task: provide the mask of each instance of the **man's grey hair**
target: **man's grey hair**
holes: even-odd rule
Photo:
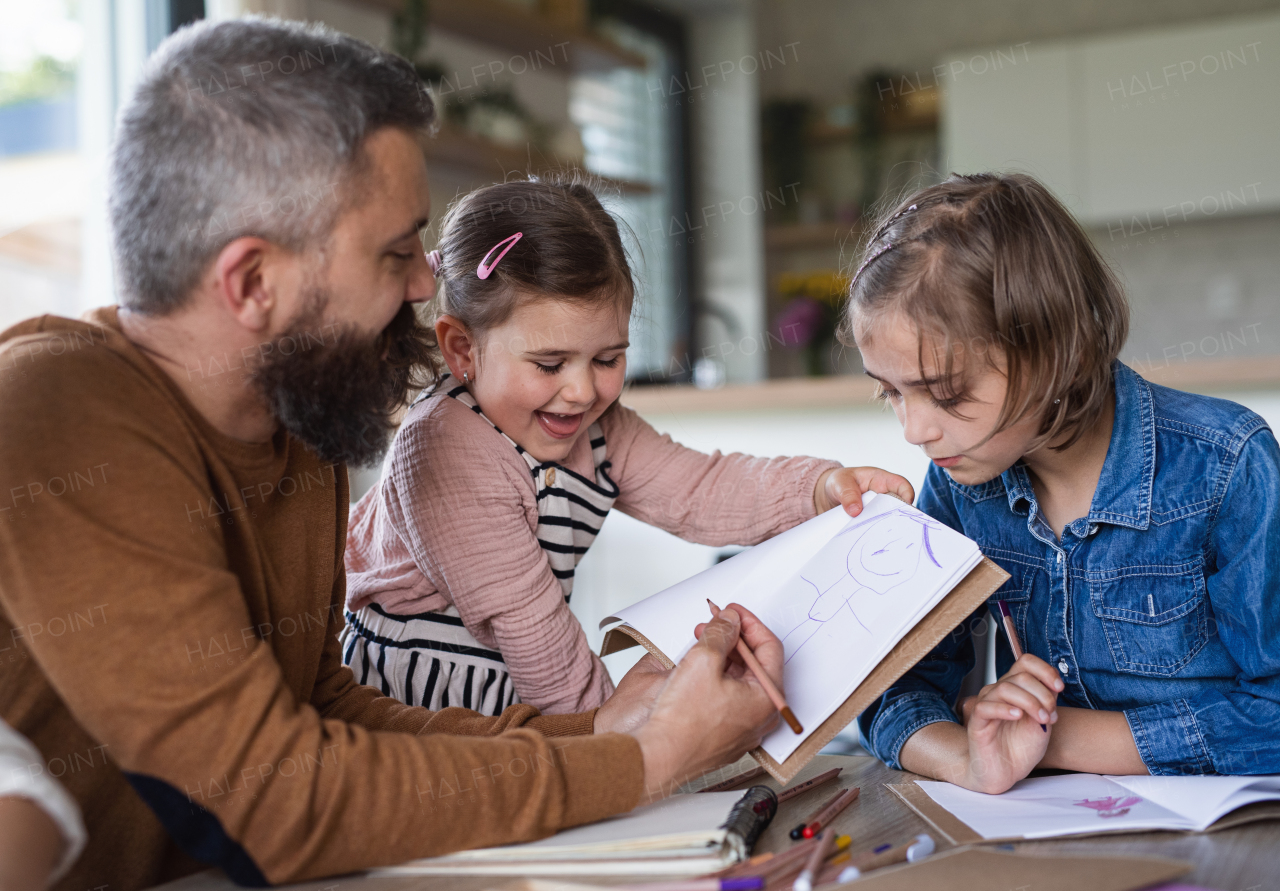
[[[181,307],[219,251],[238,236],[255,235],[297,252],[324,242],[342,209],[350,180],[362,171],[362,144],[372,132],[391,125],[415,134],[428,132],[436,118],[432,100],[408,61],[324,26],[271,19],[249,18],[188,26],[168,38],[151,56],[132,101],[122,110],[110,161],[108,201],[121,301],[131,309],[159,316]]]

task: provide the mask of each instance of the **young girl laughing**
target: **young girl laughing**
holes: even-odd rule
[[[437,709],[455,704],[495,715],[517,700],[551,713],[580,712],[602,704],[614,687],[568,606],[576,567],[613,507],[690,541],[716,546],[757,543],[838,504],[855,514],[867,489],[913,497],[906,479],[872,468],[848,468],[816,458],[768,458],[700,453],[674,443],[617,401],[623,388],[634,285],[616,223],[584,184],[530,181],[492,185],[460,199],[443,221],[439,252],[431,258],[442,284],[436,333],[448,374],[413,405],[397,435],[381,481],[353,509],[347,553],[348,595],[343,657],[360,681],[411,704]]]

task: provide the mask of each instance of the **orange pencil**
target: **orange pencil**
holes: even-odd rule
[[[786,702],[782,694],[774,685],[755,656],[740,635],[737,645],[737,651],[747,666],[757,678],[770,700],[794,733],[799,734],[803,733],[803,728]],[[707,602],[714,618],[719,615],[720,609],[708,599]]]

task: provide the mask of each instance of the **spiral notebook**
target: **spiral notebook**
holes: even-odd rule
[[[747,858],[755,842],[777,812],[776,794],[766,786],[755,786],[746,791],[682,794],[632,810],[629,814],[566,830],[544,839],[523,844],[464,851],[444,856],[411,861],[402,865],[374,870],[373,875],[508,875],[515,876],[578,875],[623,875],[696,876],[722,869]],[[766,801],[758,812],[755,805]]]
[[[604,656],[639,643],[670,667],[694,645],[693,626],[710,618],[707,598],[723,606],[734,600],[749,608],[784,642],[785,658],[782,692],[806,732],[797,736],[783,723],[751,754],[774,778],[786,783],[864,709],[972,613],[1009,577],[981,554],[976,543],[911,506],[886,495],[866,495],[862,514],[853,519],[838,507],[604,619],[600,627],[608,626],[601,652]]]

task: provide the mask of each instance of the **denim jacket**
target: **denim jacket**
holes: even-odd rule
[[[874,754],[896,769],[902,746],[921,726],[958,719],[953,710],[962,679],[974,665],[973,633],[985,633],[984,611],[998,600],[1008,601],[1023,648],[1058,667],[1065,685],[1059,705],[1124,712],[1143,762],[1153,775],[1280,773],[1280,448],[1263,418],[1237,404],[1153,385],[1119,362],[1115,363],[1115,422],[1105,462],[1089,513],[1067,525],[1060,542],[1041,516],[1026,467],[1019,463],[986,484],[958,485],[936,466],[930,468],[918,502],[920,509],[969,537],[1012,576],[987,602],[859,717],[860,730]],[[997,636],[997,671],[1002,676],[1014,661],[1004,634]]]

